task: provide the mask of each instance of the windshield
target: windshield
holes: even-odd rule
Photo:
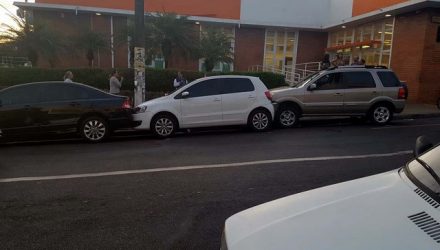
[[[310,75],[305,78],[300,82],[296,85],[292,87],[301,87],[305,85],[318,76],[322,74],[322,72],[325,72],[323,71],[319,71],[321,72],[317,72]]]
[[[428,188],[433,192],[439,194],[440,192],[440,185],[438,185],[434,178],[420,163],[414,160],[407,164],[407,168],[414,177],[421,183]],[[434,170],[437,175],[440,175],[440,145],[420,156],[420,159],[428,165]]]

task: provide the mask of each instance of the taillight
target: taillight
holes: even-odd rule
[[[272,101],[272,95],[270,91],[266,91],[265,94],[266,97],[271,101]]]
[[[130,109],[131,107],[131,106],[129,98],[126,98],[123,103],[122,106],[122,108],[126,109]]]
[[[404,87],[400,87],[402,88],[399,88],[398,97],[398,99],[406,99],[407,95],[406,90]]]

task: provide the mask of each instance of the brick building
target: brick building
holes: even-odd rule
[[[382,65],[390,67],[397,73],[400,79],[408,83],[411,101],[433,103],[440,95],[440,16],[440,1],[414,0],[323,0],[306,1],[300,0],[179,0],[145,0],[145,12],[151,13],[165,11],[188,16],[190,21],[195,30],[202,30],[207,26],[216,26],[230,34],[234,55],[234,62],[230,64],[218,64],[215,70],[227,70],[246,71],[257,66],[285,73],[287,77],[301,76],[307,70],[313,70],[314,62],[320,62],[326,52],[333,57],[339,52],[349,64],[356,56],[366,60],[367,64]],[[128,42],[116,43],[112,38],[127,25],[127,17],[134,14],[134,0],[121,1],[101,0],[36,0],[35,3],[16,2],[15,5],[30,12],[34,19],[44,20],[67,34],[78,34],[85,27],[108,34],[113,49],[99,52],[95,63],[97,67],[108,68],[114,67],[125,68],[129,66]],[[203,60],[176,56],[167,63],[170,68],[190,70],[203,70]],[[84,56],[76,55],[73,51],[62,55],[57,67],[86,67],[88,63]],[[163,67],[163,59],[155,58],[151,63],[151,67]],[[49,65],[42,59],[37,65],[43,67]]]

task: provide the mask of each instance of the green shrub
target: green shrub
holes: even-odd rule
[[[29,68],[0,68],[0,86],[5,87],[24,83],[44,81],[62,81],[66,69],[51,69]],[[162,93],[173,91],[173,81],[177,74],[175,70],[146,69],[146,88],[147,92],[153,92]],[[67,69],[72,71],[74,75],[74,81],[83,83],[100,89],[107,90],[111,69]],[[229,73],[211,73],[210,75],[228,74],[229,75],[246,75],[259,77],[266,85],[270,89],[286,85],[283,75],[265,72],[231,72]],[[131,92],[134,88],[134,74],[132,69],[120,69],[119,72],[124,78],[122,86],[122,90]],[[203,72],[181,71],[189,82],[204,76]]]

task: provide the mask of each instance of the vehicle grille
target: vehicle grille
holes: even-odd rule
[[[428,195],[418,188],[414,190],[415,192],[416,193],[422,198],[426,201],[432,206],[435,208],[439,208],[440,206],[440,204],[433,199]]]
[[[440,223],[438,222],[425,212],[421,212],[407,217],[434,240],[438,243],[440,243]]]

